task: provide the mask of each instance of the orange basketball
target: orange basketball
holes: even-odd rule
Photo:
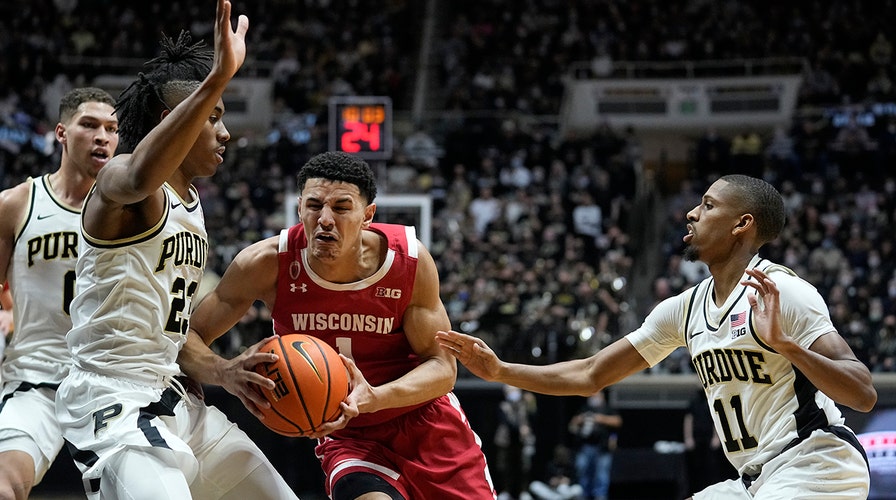
[[[273,390],[261,389],[271,405],[270,409],[260,408],[266,417],[261,420],[269,429],[286,436],[296,437],[311,434],[322,424],[336,419],[340,414],[340,403],[345,399],[349,387],[347,371],[336,351],[321,339],[303,334],[290,334],[272,339],[260,351],[278,354],[278,361],[271,363],[260,363],[255,368],[256,372],[274,381],[276,385]]]

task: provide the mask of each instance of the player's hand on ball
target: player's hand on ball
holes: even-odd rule
[[[237,396],[247,409],[258,418],[264,418],[258,407],[270,408],[270,402],[260,393],[260,388],[271,390],[274,386],[274,382],[258,373],[253,369],[258,363],[274,363],[278,358],[276,354],[260,351],[261,347],[273,337],[268,337],[250,347],[244,352],[223,364],[219,369],[219,380],[222,387],[233,395]]]
[[[495,380],[501,368],[502,362],[487,344],[481,339],[454,331],[438,331],[436,335],[436,340],[442,348],[450,353],[473,374],[485,380]]]
[[[361,414],[357,402],[357,398],[352,398],[356,391],[360,392],[369,391],[370,387],[363,375],[354,362],[349,358],[341,354],[339,355],[349,374],[350,391],[346,398],[340,405],[341,413],[339,417],[331,422],[327,422],[318,427],[317,431],[306,436],[315,439],[321,438],[345,427],[351,419]]]

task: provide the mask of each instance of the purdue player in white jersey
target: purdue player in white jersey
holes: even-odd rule
[[[198,193],[192,185],[193,178],[212,176],[223,161],[224,145],[231,137],[224,125],[222,93],[245,59],[248,19],[242,15],[232,29],[230,1],[218,0],[212,56],[183,32],[177,40],[163,38],[163,54],[149,63],[150,69],[122,93],[117,106],[122,150],[97,176],[95,187],[85,200],[82,217],[82,237],[77,268],[76,295],[72,303],[72,328],[65,338],[75,363],[57,391],[56,411],[70,452],[83,475],[85,491],[90,499],[288,499],[296,496],[258,447],[217,408],[203,404],[200,387],[178,377],[177,355],[185,339],[193,300],[205,266],[208,244]]]
[[[834,403],[869,412],[878,399],[869,372],[833,327],[824,301],[815,289],[788,270],[756,256],[761,246],[777,237],[784,225],[784,209],[780,194],[767,182],[738,174],[722,177],[709,187],[698,206],[688,212],[687,257],[707,263],[712,277],[679,295],[665,300],[652,310],[640,328],[588,358],[540,366],[503,363],[481,339],[454,332],[438,332],[437,340],[477,376],[549,395],[589,395],[632,374],[657,364],[678,347],[686,346],[705,389],[713,418],[727,456],[743,477],[712,485],[692,496],[696,499],[752,499],[775,500],[860,499],[868,496],[869,473],[864,452]]]
[[[64,337],[71,326],[69,305],[74,292],[74,272],[77,256],[81,206],[97,174],[114,154],[118,141],[114,98],[105,91],[97,88],[76,88],[65,94],[60,101],[58,122],[55,128],[55,138],[61,145],[60,166],[55,172],[32,178],[0,194],[0,283],[8,282],[12,291],[4,291],[3,304],[19,326],[10,339],[1,368],[3,384],[0,399],[0,498],[27,498],[33,485],[39,483],[61,449],[63,442],[55,411],[55,391],[67,371],[71,360]],[[11,328],[11,323],[4,323],[3,330]]]

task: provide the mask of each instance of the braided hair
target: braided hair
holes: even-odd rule
[[[203,40],[193,44],[190,33],[182,30],[176,40],[163,34],[160,42],[161,54],[145,63],[145,67],[149,68],[148,73],[140,72],[134,82],[120,94],[116,108],[119,121],[119,152],[130,153],[136,146],[160,121],[161,113],[166,109],[172,109],[196,89],[209,72],[213,58],[213,53],[205,48]]]

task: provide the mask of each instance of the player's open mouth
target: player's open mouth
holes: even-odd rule
[[[107,163],[109,161],[110,157],[108,153],[102,150],[92,151],[91,156],[100,163],[103,164]]]

